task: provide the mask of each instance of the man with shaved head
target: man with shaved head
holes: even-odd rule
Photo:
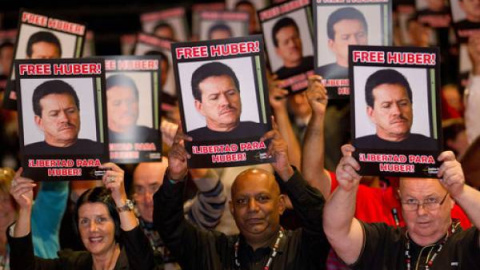
[[[334,191],[325,207],[324,229],[332,247],[343,261],[348,264],[355,265],[355,269],[480,269],[480,192],[466,185],[461,165],[456,161],[453,152],[447,151],[439,155],[438,161],[442,162],[437,175],[439,179],[403,178],[400,181],[399,195],[402,207],[402,214],[405,221],[405,228],[392,227],[382,223],[366,223],[354,218],[355,210],[355,200],[361,176],[357,172],[360,168],[359,163],[351,156],[355,149],[352,145],[344,145],[342,149],[343,157],[339,163],[337,169],[338,188]],[[469,217],[474,226],[463,232],[457,220],[451,218],[451,210],[457,202]]]
[[[329,248],[321,226],[323,207],[325,201],[319,191],[309,186],[298,171],[289,164],[287,145],[276,128],[264,134],[261,140],[271,140],[268,154],[273,156],[275,160],[272,164],[278,178],[269,172],[261,169],[247,169],[237,176],[231,190],[230,210],[241,234],[228,236],[219,232],[201,230],[186,222],[182,214],[181,195],[184,189],[183,183],[187,173],[187,159],[190,157],[183,146],[185,140],[190,141],[190,137],[178,133],[169,155],[169,167],[162,186],[154,197],[155,212],[154,223],[170,251],[177,257],[183,269],[207,269],[211,270],[230,269],[289,269],[294,270],[325,269],[326,258]],[[297,214],[304,226],[294,231],[284,230],[280,224],[280,217],[285,209],[285,198],[280,193],[280,185],[286,191]]]
[[[267,245],[277,234],[280,228],[280,215],[285,211],[285,202],[284,195],[280,195],[280,189],[273,175],[269,172],[262,169],[247,169],[238,175],[233,184],[231,191],[231,201],[229,202],[230,210],[241,233],[247,239],[253,239],[251,246],[254,250]],[[252,197],[253,199],[263,203],[257,203],[258,212],[252,213],[251,204]]]
[[[140,223],[154,250],[156,265],[166,267],[161,269],[177,269],[179,268],[175,260],[165,248],[162,240],[157,232],[153,228],[153,196],[158,189],[162,186],[164,177],[168,164],[168,160],[164,157],[161,162],[155,162],[141,163],[135,168],[133,176],[133,199],[135,203],[137,215],[140,221]],[[198,226],[208,229],[211,229],[217,225],[223,213],[226,197],[223,185],[213,170],[195,170],[193,179],[199,191],[198,195],[193,199],[184,203],[184,213],[187,219]]]

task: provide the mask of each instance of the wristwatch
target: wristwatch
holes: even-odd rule
[[[118,207],[117,206],[117,210],[119,213],[125,211],[133,211],[134,207],[134,205],[132,201],[127,199],[125,205]]]

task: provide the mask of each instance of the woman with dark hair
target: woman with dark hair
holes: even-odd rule
[[[65,250],[59,251],[59,259],[41,259],[34,256],[31,237],[31,213],[33,198],[33,188],[36,184],[30,179],[21,177],[22,169],[17,172],[11,186],[10,192],[19,206],[18,218],[15,224],[11,225],[8,231],[8,240],[10,247],[10,264],[11,270],[46,269],[84,269],[103,270],[122,269],[145,270],[154,269],[153,254],[148,241],[143,233],[133,212],[133,204],[128,200],[124,187],[124,172],[119,167],[112,163],[107,163],[102,166],[107,170],[102,179],[105,187],[99,187],[88,190],[80,197],[76,205],[74,216],[79,235],[87,251],[77,251]]]

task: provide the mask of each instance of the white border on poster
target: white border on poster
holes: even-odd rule
[[[191,88],[191,81],[193,72],[202,65],[211,62],[220,62],[225,64],[232,68],[238,79],[240,86],[240,94],[242,105],[242,111],[240,121],[252,121],[260,124],[256,85],[254,77],[254,72],[252,64],[252,56],[228,59],[202,61],[196,62],[186,62],[178,64],[180,84],[182,91],[182,99],[185,116],[186,126],[187,132],[206,126],[206,119],[195,109],[193,96]]]
[[[428,99],[428,93],[427,84],[428,86],[427,75],[428,69],[414,68],[380,67],[355,66],[354,71],[355,99],[355,137],[357,138],[369,135],[376,134],[376,130],[375,126],[370,120],[367,114],[367,107],[365,97],[365,87],[366,81],[371,74],[378,70],[387,69],[394,69],[404,75],[409,83],[412,90],[413,108],[413,123],[411,129],[411,133],[422,134],[428,137],[431,137],[430,131],[431,123],[430,114],[428,110],[431,106],[426,105],[432,103]]]
[[[93,141],[97,141],[97,127],[95,111],[96,106],[94,96],[94,78],[91,77],[87,78],[25,78],[20,80],[22,100],[22,112],[24,145],[44,141],[44,133],[36,126],[34,119],[34,114],[32,102],[32,96],[35,88],[44,82],[54,80],[61,80],[71,85],[76,92],[79,99],[80,107],[80,117],[81,125],[78,138],[89,139]]]
[[[282,18],[289,17],[293,19],[297,24],[299,28],[300,32],[300,37],[302,41],[302,49],[303,57],[313,56],[314,52],[313,47],[313,40],[311,34],[309,25],[305,9],[300,9],[279,18],[273,19],[267,22],[263,23],[262,28],[263,26],[264,33],[269,33],[266,35],[264,35],[265,39],[265,44],[270,62],[272,71],[275,72],[279,69],[284,66],[283,61],[276,53],[276,48],[274,45],[272,38],[272,30],[276,22]]]

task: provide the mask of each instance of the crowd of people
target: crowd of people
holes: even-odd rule
[[[268,155],[274,158],[272,163],[237,167],[194,169],[187,166],[188,154],[184,144],[193,140],[181,128],[178,103],[173,100],[161,123],[163,157],[161,162],[147,162],[131,165],[102,164],[105,173],[100,180],[63,182],[48,182],[22,176],[19,160],[17,120],[15,112],[2,109],[0,189],[0,270],[51,269],[139,269],[274,269],[480,269],[480,120],[480,34],[473,34],[466,43],[472,68],[464,85],[458,80],[459,72],[450,64],[459,61],[451,42],[442,43],[444,29],[432,28],[413,13],[408,21],[408,43],[399,32],[398,21],[394,21],[394,44],[399,45],[428,46],[436,39],[442,52],[442,74],[446,74],[441,90],[444,151],[436,158],[441,164],[435,178],[368,176],[359,174],[360,165],[353,155],[355,148],[350,142],[350,128],[348,104],[342,100],[330,100],[320,75],[309,76],[307,90],[290,96],[276,74],[269,74],[268,86],[273,128],[261,136],[261,141],[269,141]],[[195,74],[195,109],[207,118],[207,126],[195,132],[214,133],[219,130],[241,134],[251,132],[253,123],[238,121],[242,110],[237,77],[227,66],[213,62],[202,67],[202,74]],[[372,75],[371,99],[366,111],[373,118],[380,117],[375,106],[384,91],[400,93],[406,105],[399,104],[397,114],[405,120],[400,133],[387,125],[377,124],[377,134],[359,141],[372,141],[380,148],[395,148],[392,137],[406,136],[412,145],[430,147],[431,139],[411,132],[411,91],[407,79],[389,70]],[[128,121],[108,124],[111,135],[123,128],[147,136],[154,131],[138,125],[138,91],[134,83],[118,74],[107,79],[107,95],[120,99],[124,95],[135,101],[124,112],[116,111],[113,98],[108,105],[108,113],[126,115]],[[34,107],[36,124],[46,131],[54,124],[46,122],[46,98],[54,96],[65,97],[65,118],[71,118],[71,133],[79,133],[78,99],[62,84],[53,80],[55,93],[38,93]],[[208,85],[226,85],[224,105],[209,105],[204,96]],[[0,44],[1,71],[7,76],[5,60],[11,62],[13,43]],[[231,121],[225,123],[211,115],[218,106],[229,106]],[[175,32],[164,23],[155,26],[155,34],[173,39]],[[33,47],[28,56],[34,59],[39,45],[48,46],[56,42],[43,41]],[[249,28],[251,34],[259,32],[258,20],[251,17]],[[298,26],[287,20],[282,29],[298,33]],[[253,4],[241,0],[236,6],[250,12]],[[67,136],[60,142],[70,147],[80,143]],[[303,57],[300,50],[301,64],[313,57]],[[25,150],[35,152],[33,144]],[[460,0],[463,6],[472,0]],[[125,138],[111,136],[118,142]],[[52,51],[59,57],[61,49]]]

